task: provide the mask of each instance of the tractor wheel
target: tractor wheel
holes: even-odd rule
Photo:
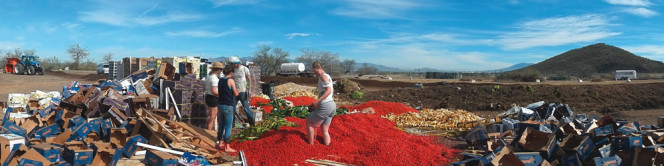
[[[44,75],[44,69],[42,68],[38,68],[37,74],[42,75]]]
[[[22,64],[18,63],[14,66],[14,74],[20,75],[24,73],[24,66]]]
[[[35,75],[36,71],[35,67],[33,66],[28,66],[28,71],[27,69],[26,74],[31,75]]]

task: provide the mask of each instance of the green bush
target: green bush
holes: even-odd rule
[[[531,70],[518,70],[520,71],[515,71],[507,72],[500,74],[496,76],[496,80],[508,80],[513,81],[530,82],[534,82],[538,79],[543,80],[541,75],[539,71]]]
[[[353,91],[350,95],[351,99],[362,99],[364,94],[363,92],[359,91]]]

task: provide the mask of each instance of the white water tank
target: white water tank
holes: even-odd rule
[[[295,74],[306,71],[305,70],[305,66],[304,63],[282,63],[280,67],[281,73],[288,73]]]

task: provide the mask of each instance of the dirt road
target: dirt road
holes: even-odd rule
[[[47,92],[54,91],[62,92],[62,86],[72,82],[77,81],[83,84],[89,84],[99,79],[108,77],[104,75],[98,75],[93,71],[53,71],[49,72],[46,72],[45,75],[17,75],[0,73],[0,101],[5,102],[8,100],[8,93],[29,93],[38,90]]]

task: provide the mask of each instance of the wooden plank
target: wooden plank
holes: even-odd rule
[[[323,160],[309,159],[304,161],[318,166],[351,166],[348,164],[346,164],[332,161],[328,160]]]

